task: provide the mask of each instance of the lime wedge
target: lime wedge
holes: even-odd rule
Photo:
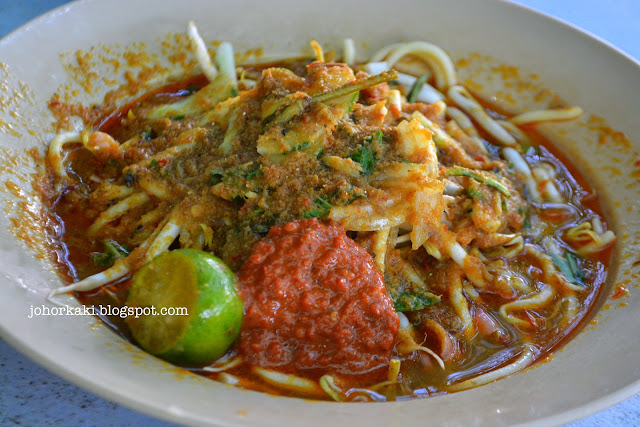
[[[241,327],[243,314],[243,304],[237,292],[235,275],[220,259],[206,252],[188,249],[180,249],[163,253],[142,267],[134,276],[132,286],[126,303],[128,307],[146,309],[145,314],[138,317],[127,316],[127,322],[135,340],[144,350],[163,359],[182,366],[199,366],[207,364],[223,356],[236,339]]]

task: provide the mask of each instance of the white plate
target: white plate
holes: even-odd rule
[[[540,80],[572,103],[606,118],[612,126],[627,133],[633,145],[621,151],[586,141],[567,142],[564,147],[599,186],[609,208],[608,215],[621,239],[611,269],[610,285],[632,279],[631,264],[638,259],[639,218],[628,209],[636,210],[637,186],[629,174],[638,155],[640,136],[640,67],[629,58],[574,29],[511,4],[494,1],[461,0],[445,2],[400,0],[392,3],[371,0],[365,4],[332,0],[309,2],[282,0],[254,3],[247,0],[226,4],[203,0],[163,1],[115,1],[74,3],[38,19],[0,41],[0,57],[8,71],[0,70],[0,78],[10,89],[3,94],[22,93],[0,103],[0,145],[15,153],[35,144],[43,148],[51,120],[46,111],[46,101],[68,79],[58,54],[98,45],[146,41],[152,49],[157,37],[170,32],[182,32],[188,20],[196,18],[206,39],[225,39],[246,47],[258,44],[293,51],[312,38],[337,46],[344,35],[367,43],[373,48],[398,40],[430,40],[453,52],[480,52],[540,75]],[[11,222],[4,216],[0,223],[0,273],[6,279],[0,287],[0,330],[2,337],[51,371],[97,394],[150,415],[183,423],[284,425],[293,424],[422,424],[426,422],[451,425],[524,423],[535,421],[562,423],[605,408],[639,391],[640,368],[635,357],[640,351],[635,325],[640,324],[637,287],[631,287],[626,307],[605,311],[596,318],[598,323],[574,339],[548,363],[496,383],[458,394],[411,402],[364,405],[306,401],[276,397],[235,389],[187,374],[137,350],[90,317],[57,316],[28,318],[31,306],[42,306],[46,293],[60,283],[47,264],[34,258],[10,233]],[[25,177],[32,166],[26,161],[12,167]],[[29,194],[29,179],[11,178]],[[602,165],[616,165],[623,173],[614,177]],[[39,230],[33,225],[31,233],[36,241]],[[1,122],[11,123],[16,134]],[[4,182],[7,171],[0,168]]]

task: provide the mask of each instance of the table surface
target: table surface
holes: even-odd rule
[[[31,361],[0,339],[0,425],[120,425],[124,424],[147,425],[170,425],[110,402],[85,391],[50,373]],[[635,58],[640,60],[640,0],[520,0],[516,2],[569,22],[609,42]],[[0,37],[35,17],[67,2],[67,0],[26,0],[20,1],[0,0]],[[570,424],[570,427],[640,425],[640,394],[600,413]]]

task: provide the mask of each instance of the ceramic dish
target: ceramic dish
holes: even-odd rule
[[[3,94],[0,101],[1,182],[11,181],[2,203],[7,215],[0,220],[0,273],[4,279],[0,289],[0,332],[4,339],[53,372],[101,396],[156,417],[187,424],[257,424],[261,425],[322,424],[396,424],[425,423],[456,425],[485,424],[497,425],[533,422],[562,423],[600,410],[640,391],[640,369],[635,358],[640,349],[635,326],[640,320],[636,273],[640,220],[637,215],[637,184],[640,123],[636,118],[640,100],[640,66],[628,57],[570,27],[512,4],[496,1],[461,0],[448,2],[402,0],[393,4],[393,14],[386,2],[346,2],[334,0],[304,3],[282,0],[255,4],[247,0],[226,4],[201,0],[176,2],[145,0],[137,1],[81,2],[62,7],[34,21],[0,41],[0,78]],[[168,33],[183,33],[185,23],[196,16],[203,36],[208,40],[225,39],[242,49],[262,44],[268,53],[297,53],[312,38],[337,47],[345,35],[361,42],[359,56],[366,57],[366,47],[374,49],[394,41],[419,39],[434,42],[458,57],[473,51],[537,74],[546,87],[551,88],[571,104],[580,105],[588,112],[605,118],[613,129],[622,129],[628,138],[614,132],[595,118],[586,129],[592,136],[555,132],[560,145],[599,191],[608,220],[619,236],[602,303],[612,307],[599,313],[588,327],[546,363],[495,383],[460,393],[410,402],[360,405],[282,398],[232,388],[190,374],[151,357],[121,339],[91,316],[30,316],[31,308],[46,305],[45,296],[61,283],[47,261],[37,256],[43,243],[42,231],[27,213],[38,203],[32,194],[31,181],[34,165],[24,153],[31,146],[42,150],[49,137],[51,118],[45,106],[51,95],[69,83],[68,92],[75,90],[67,64],[77,50],[89,51],[92,46],[124,46],[145,41],[144,49],[162,55],[161,38]],[[621,300],[603,301],[618,285],[627,285],[630,293]],[[97,84],[92,94],[78,94],[81,100],[99,101],[103,88]],[[68,296],[70,307],[78,304]]]

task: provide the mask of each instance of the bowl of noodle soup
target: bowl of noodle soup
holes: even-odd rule
[[[635,96],[613,99],[606,93],[632,87],[640,72],[631,60],[575,30],[515,6],[498,2],[406,5],[372,35],[370,29],[383,15],[353,4],[307,5],[302,15],[282,1],[264,10],[244,2],[223,8],[196,0],[185,5],[138,3],[127,17],[100,24],[105,16],[116,16],[117,4],[75,3],[49,21],[41,20],[3,40],[4,79],[15,100],[3,106],[4,179],[8,184],[5,250],[7,262],[2,271],[12,285],[2,288],[2,299],[16,301],[0,318],[4,338],[56,373],[103,396],[158,417],[188,423],[294,423],[301,414],[321,421],[420,422],[427,413],[432,422],[512,424],[538,419],[561,423],[574,418],[588,405],[595,411],[634,392],[639,374],[633,362],[635,316],[630,306],[596,313],[603,304],[633,306],[633,288],[637,219],[632,215],[637,153],[634,139],[640,132],[631,116]],[[68,105],[108,105],[111,111],[154,89],[204,71],[210,83],[217,81],[211,70],[241,79],[224,97],[268,96],[259,66],[242,65],[278,61],[284,58],[307,58],[304,67],[341,62],[354,65],[353,69],[318,66],[318,76],[297,87],[290,76],[274,75],[272,80],[306,96],[263,114],[271,129],[291,138],[282,149],[281,140],[262,138],[257,151],[269,161],[237,162],[226,166],[261,184],[275,167],[310,154],[334,175],[351,176],[344,201],[332,193],[309,193],[310,204],[298,212],[282,208],[277,214],[288,220],[267,225],[279,227],[294,219],[317,217],[339,222],[356,242],[376,255],[372,262],[399,283],[389,292],[395,311],[402,313],[390,330],[414,328],[439,339],[434,344],[414,330],[402,344],[425,354],[401,361],[402,366],[446,364],[459,337],[488,329],[482,348],[501,346],[506,338],[518,344],[511,353],[486,353],[503,357],[482,375],[448,372],[444,383],[413,388],[436,396],[363,406],[287,398],[228,386],[229,378],[273,380],[273,371],[253,370],[244,377],[234,370],[213,381],[151,357],[91,316],[26,317],[30,306],[55,308],[49,297],[65,307],[79,307],[69,291],[89,292],[128,274],[133,264],[118,261],[97,271],[66,272],[72,283],[64,287],[53,266],[66,263],[58,251],[52,263],[49,249],[65,230],[38,217],[43,194],[52,201],[67,193],[66,180],[92,177],[65,167],[64,145],[81,144],[95,156],[109,129],[100,106],[79,112]],[[153,157],[139,157],[145,168],[127,168],[141,193],[129,192],[126,171],[115,190],[127,193],[94,214],[87,233],[103,237],[101,227],[120,218],[113,212],[156,199],[178,205],[153,179],[159,161],[173,161],[157,148]],[[317,148],[304,127],[294,127],[307,113],[315,124],[326,116],[314,106],[322,103],[333,114],[352,114],[357,144]],[[149,233],[138,241],[149,259],[167,249],[176,236],[185,247],[204,248],[206,229],[199,247],[182,235],[190,227],[169,209],[154,203],[164,219],[151,224]],[[461,218],[451,214],[447,228],[411,212],[428,210],[421,198],[431,192],[438,195],[435,212],[476,210],[474,238],[461,245],[461,236],[447,240],[449,229],[460,231]],[[239,196],[249,208],[257,188],[217,178],[218,170],[206,170],[207,193],[232,203]],[[428,272],[405,266],[416,259],[402,255],[416,245],[431,259],[449,261],[450,271],[427,263],[448,287],[423,289],[419,284]],[[543,218],[557,219],[565,209],[581,211],[571,222],[542,233],[551,239],[538,239],[522,229],[536,228],[540,215],[525,215],[522,206],[541,208]],[[349,385],[334,371],[319,377],[325,400],[351,400],[358,385]],[[185,112],[166,102],[125,111],[178,123],[178,135],[184,132]],[[454,316],[432,312],[426,321],[413,313],[432,305],[434,298],[444,298],[463,325],[444,325]],[[536,281],[488,279],[508,276],[494,260],[510,260],[512,251],[522,256],[506,266],[521,273],[531,264]],[[511,332],[534,327],[541,322],[556,330],[538,346]],[[499,322],[474,299],[474,290],[500,302],[493,306],[506,322]],[[32,192],[33,177],[47,161],[51,185]],[[105,119],[86,134],[76,118],[93,114]],[[357,85],[360,97],[349,111],[331,101],[342,100]],[[621,79],[603,88],[599,72],[613,66]],[[39,66],[28,68],[16,45],[43,58]],[[229,144],[228,151],[237,157],[226,119],[220,139]],[[45,49],[36,47],[58,28],[68,28]],[[231,242],[222,257],[231,267],[239,247]],[[377,389],[368,400],[397,400]],[[385,95],[366,90],[389,81]],[[265,13],[289,25],[276,30]],[[610,348],[618,348],[618,362],[610,365]],[[381,239],[394,250],[376,253]],[[183,97],[195,96],[207,87],[205,82]],[[367,382],[365,390],[381,384],[385,378]],[[388,367],[401,356],[386,353]],[[360,187],[366,189],[368,204],[357,194]],[[606,301],[610,294],[626,294],[623,299]],[[529,366],[534,359],[538,362],[523,372],[495,381]],[[221,60],[227,45],[236,53]],[[385,124],[378,116],[399,116]],[[583,286],[593,287],[588,296],[581,296]],[[158,237],[174,237],[163,247]],[[292,394],[314,398],[313,391]],[[525,42],[536,55],[523,52]],[[394,67],[401,75],[386,75]],[[491,221],[504,216],[502,226]],[[564,42],[549,48],[555,38]],[[588,201],[596,193],[599,204]],[[99,206],[101,198],[87,199]],[[425,26],[424,16],[435,17]],[[461,296],[469,302],[455,305]]]

